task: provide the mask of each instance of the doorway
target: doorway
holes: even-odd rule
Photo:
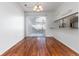
[[[27,37],[28,36],[45,36],[46,24],[46,17],[44,16],[33,16],[29,15],[31,16],[27,16],[25,20],[26,20],[25,24],[26,22],[26,28],[25,26],[26,29],[26,33],[25,31]]]

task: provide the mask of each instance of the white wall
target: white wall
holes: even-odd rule
[[[51,35],[52,35],[60,41],[74,50],[78,52],[79,52],[79,36],[78,38],[79,33],[79,29],[69,29],[65,28],[67,29],[63,28],[65,29],[56,29],[54,32],[56,31],[56,33],[52,33]],[[74,2],[70,2],[66,3],[63,3],[56,11],[55,16],[58,16],[54,19],[56,20],[65,16],[71,14],[75,12],[78,12],[79,8],[78,10],[79,6],[79,3],[76,2],[72,3]],[[53,29],[50,31],[53,32]],[[79,21],[77,22],[79,23]],[[52,23],[52,25],[53,25],[53,24]],[[78,25],[79,25],[79,24],[78,24]]]
[[[24,12],[23,11],[17,3],[6,2],[2,3],[1,1],[0,6],[0,54],[4,53],[6,50],[10,48],[14,45],[19,41],[24,38],[24,27],[23,29],[24,25]]]
[[[79,27],[79,12],[78,14],[78,29]],[[79,11],[79,2],[78,4],[78,13]]]

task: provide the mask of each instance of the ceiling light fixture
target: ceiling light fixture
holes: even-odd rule
[[[43,11],[43,7],[40,5],[35,5],[33,9],[33,11],[38,11],[36,12]]]

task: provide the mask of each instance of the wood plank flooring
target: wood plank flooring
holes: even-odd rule
[[[54,38],[52,37],[27,37],[25,38],[14,46],[3,54],[1,55],[4,56],[79,56],[79,54],[75,52],[60,42]]]

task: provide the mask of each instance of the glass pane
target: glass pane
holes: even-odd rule
[[[42,16],[34,16],[36,17],[32,16],[27,16],[26,19],[26,29],[27,31],[26,32],[27,36],[45,36],[46,23],[46,17]]]

